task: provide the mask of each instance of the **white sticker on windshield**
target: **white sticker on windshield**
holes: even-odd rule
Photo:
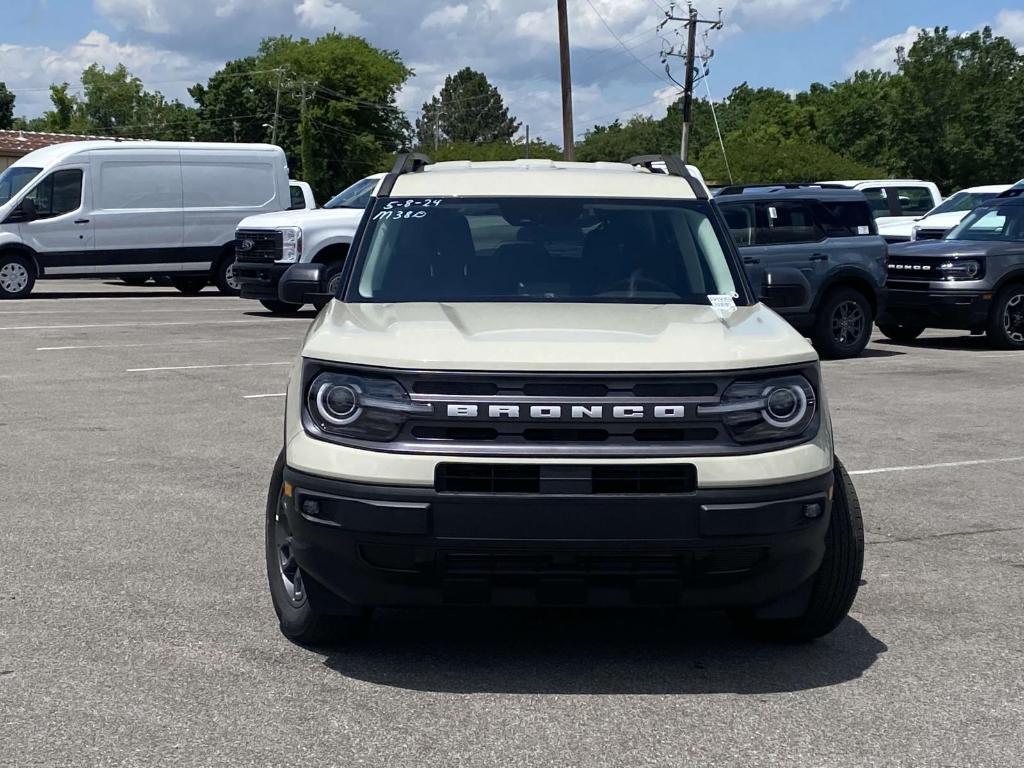
[[[768,209],[769,217],[772,219],[778,219],[778,214],[776,208],[773,206],[769,206]]]
[[[859,225],[857,228],[857,235],[866,235],[870,234],[870,227],[865,225]]]
[[[709,294],[708,298],[711,305],[720,315],[724,316],[735,310],[736,306],[732,295],[724,294]]]

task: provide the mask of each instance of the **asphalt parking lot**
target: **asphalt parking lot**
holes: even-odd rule
[[[284,378],[311,317],[271,318],[257,303],[219,296],[213,289],[191,298],[170,289],[80,281],[41,282],[30,300],[0,303],[0,500],[0,765],[682,766],[1020,766],[1024,761],[1024,454],[1021,354],[992,352],[981,339],[931,332],[913,347],[874,340],[862,358],[824,364],[839,454],[854,475],[869,529],[864,582],[850,618],[831,637],[803,647],[769,646],[743,639],[719,615],[402,612],[378,613],[366,640],[350,648],[316,651],[292,645],[277,631],[264,576],[262,526],[267,480],[281,441]]]

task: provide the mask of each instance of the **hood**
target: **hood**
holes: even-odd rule
[[[677,305],[530,303],[442,303],[346,304],[333,300],[312,324],[303,349],[303,356],[335,362],[408,369],[517,371],[698,371],[752,368],[814,361],[818,357],[808,342],[787,323],[763,304],[738,308],[723,320],[710,306]]]
[[[238,228],[266,229],[289,226],[320,226],[335,223],[356,228],[363,214],[365,209],[345,208],[333,209],[303,209],[260,214],[247,217],[238,224]]]
[[[1024,242],[984,241],[949,240],[927,240],[890,246],[889,251],[890,260],[896,256],[916,257],[967,258],[987,257],[1007,254],[1024,252]]]
[[[956,226],[970,211],[952,211],[924,217],[915,222],[916,226],[924,228],[937,229],[950,229]]]

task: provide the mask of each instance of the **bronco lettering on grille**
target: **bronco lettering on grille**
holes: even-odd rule
[[[496,404],[488,405],[467,403],[447,404],[446,415],[453,418],[526,419],[567,419],[576,420],[639,419],[652,418],[661,420],[685,418],[686,407],[682,404],[644,405],[549,404],[526,405],[512,404]]]

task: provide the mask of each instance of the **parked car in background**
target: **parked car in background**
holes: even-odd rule
[[[284,151],[272,145],[154,142],[84,141],[63,143],[29,153],[0,174],[0,298],[19,298],[29,295],[37,278],[165,276],[183,293],[197,293],[211,281],[225,294],[238,292],[233,276],[235,226],[248,214],[285,210],[289,202],[288,171]]]
[[[830,186],[836,185],[862,191],[871,205],[876,222],[880,228],[887,224],[923,216],[936,207],[943,201],[937,186],[931,182],[909,179],[884,179],[882,180],[849,180],[825,182],[820,183]]]
[[[870,339],[873,321],[884,302],[886,244],[877,231],[870,206],[862,193],[853,190],[825,188],[814,185],[781,185],[764,187],[727,187],[715,198],[739,251],[752,286],[762,300],[812,340],[823,357],[846,358],[859,355]]]
[[[289,314],[301,311],[302,305],[282,302],[278,296],[278,283],[283,272],[294,263],[316,263],[325,265],[323,293],[333,293],[354,236],[373,191],[384,174],[374,174],[355,183],[331,199],[320,209],[305,211],[288,211],[249,217],[240,222],[235,236],[236,258],[234,273],[239,281],[242,297],[260,301],[266,309],[276,314]]]
[[[888,263],[888,307],[878,322],[879,329],[889,338],[903,342],[914,340],[927,328],[962,329],[978,334],[986,333],[993,347],[1024,350],[1024,188],[1008,191],[974,209],[943,240],[915,242],[892,246]]]
[[[292,180],[289,182],[290,196],[290,204],[287,210],[311,210],[317,207],[314,194],[310,185],[305,182]]]
[[[879,233],[890,243],[930,239],[940,239],[958,224],[973,209],[1009,189],[1009,184],[972,187],[958,191],[922,217],[911,219],[902,219],[879,225]]]

